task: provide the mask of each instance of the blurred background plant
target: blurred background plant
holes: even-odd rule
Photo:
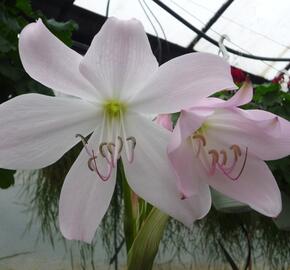
[[[249,269],[253,262],[267,265],[273,269],[286,269],[290,264],[290,220],[290,211],[285,207],[287,214],[283,213],[283,222],[266,218],[253,211],[248,211],[241,213],[229,213],[218,211],[213,206],[207,217],[196,223],[192,231],[173,220],[168,223],[158,255],[160,262],[166,253],[169,262],[178,261],[181,265],[185,261],[190,261],[194,264],[200,263],[200,258],[205,257],[209,263],[208,267],[213,269],[224,262],[228,262],[234,270],[233,260],[240,269]],[[79,28],[74,21],[59,22],[54,19],[48,19],[39,11],[34,11],[28,0],[8,0],[0,2],[0,103],[18,95],[31,92],[49,95],[53,95],[53,91],[30,78],[23,69],[18,52],[18,35],[25,25],[41,17],[49,29],[68,46],[72,45],[72,33]],[[65,176],[81,149],[81,145],[77,145],[57,162],[49,167],[25,175],[22,195],[29,199],[25,209],[31,217],[27,230],[33,222],[40,222],[40,229],[39,235],[41,240],[48,241],[54,246],[55,239],[62,239],[58,226],[58,201],[60,192]],[[100,234],[103,245],[107,252],[109,264],[114,264],[118,270],[118,255],[125,247],[123,229],[122,187],[119,180],[111,204],[105,217],[102,222]],[[290,120],[290,94],[281,91],[281,85],[275,81],[255,85],[255,94],[252,102],[244,107],[253,109],[257,108],[270,111]],[[286,202],[290,195],[290,157],[268,163],[283,193],[283,201]],[[82,263],[82,269],[94,269],[94,245],[78,244]],[[14,185],[14,171],[0,169],[0,188],[4,189]],[[242,71],[234,69],[233,75],[239,85],[245,77]],[[220,98],[229,98],[232,93],[224,92],[217,94]],[[178,114],[172,116],[175,122]],[[71,255],[71,263],[73,268],[73,256]],[[189,265],[184,263],[185,270]]]

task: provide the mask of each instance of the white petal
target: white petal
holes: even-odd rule
[[[235,84],[233,83],[229,65],[219,57],[211,54],[201,53],[190,53],[176,58],[160,66],[159,70],[154,75],[142,90],[131,102],[136,111],[148,113],[170,113],[189,108],[197,104],[202,99],[218,91],[226,89],[232,89],[236,88]]]
[[[79,97],[90,100],[95,100],[97,96],[97,92],[94,88],[79,72],[79,65],[83,57],[68,47],[55,37],[44,25],[40,19],[36,23],[32,23],[26,26],[22,31],[19,38],[19,51],[21,60],[25,70],[31,77],[46,86],[62,93]]]
[[[136,137],[137,142],[135,152],[135,158],[132,164],[128,164],[123,156],[125,171],[130,187],[142,198],[158,208],[188,226],[190,226],[194,220],[203,217],[208,211],[211,205],[210,192],[208,186],[204,183],[200,183],[200,191],[198,195],[189,198],[185,200],[181,200],[181,195],[177,188],[176,181],[174,174],[170,167],[166,152],[166,147],[169,140],[170,132],[143,117],[137,116],[128,116],[127,121],[127,135]]]
[[[79,240],[91,243],[96,230],[100,223],[109,206],[115,186],[116,180],[115,169],[109,180],[103,181],[93,172],[88,167],[88,161],[89,157],[84,148],[67,175],[61,191],[59,206],[59,214],[60,228],[63,236],[69,239]],[[99,133],[95,131],[89,141],[89,145],[94,149],[99,142]],[[100,168],[101,170],[105,170],[107,168]]]
[[[115,18],[109,18],[95,37],[80,66],[80,70],[85,77],[102,93],[105,98],[119,98],[126,99],[141,89],[148,79],[158,68],[158,64],[151,50],[150,45],[141,23],[134,19],[126,21],[119,20]]]
[[[25,94],[12,99],[0,105],[0,124],[1,128],[0,133],[0,167],[11,169],[34,169],[44,167],[56,161],[67,151],[80,140],[74,136],[79,133],[85,136],[92,132],[100,120],[97,108],[88,102],[73,98],[52,97],[36,94]]]

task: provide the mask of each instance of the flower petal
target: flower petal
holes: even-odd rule
[[[217,170],[213,176],[204,177],[207,183],[220,192],[234,199],[247,204],[255,210],[267,216],[274,217],[278,216],[281,210],[281,195],[277,184],[270,170],[267,166],[264,161],[252,156],[248,156],[245,167],[240,177],[236,181],[231,180],[219,171]]]
[[[193,135],[194,132],[198,130],[208,117],[214,113],[215,112],[211,109],[205,108],[196,108],[191,110],[185,111],[187,110],[182,110],[180,116],[172,133],[168,147],[168,152],[174,151],[177,148],[190,136]]]
[[[161,114],[157,116],[154,121],[158,124],[162,126],[168,130],[171,131],[173,131],[173,123],[171,119],[171,115],[169,114]]]
[[[192,107],[202,99],[220,90],[229,89],[235,89],[236,87],[231,78],[230,67],[224,60],[217,56],[205,53],[191,53],[175,58],[160,66],[159,70],[154,75],[142,90],[132,101],[132,105],[136,111],[150,113],[170,113],[175,112]]]
[[[243,84],[241,88],[236,92],[234,96],[227,100],[226,101],[218,98],[212,97],[202,99],[199,103],[195,105],[192,109],[201,108],[213,108],[211,109],[226,108],[237,107],[248,103],[252,100],[253,96],[253,90],[252,83],[251,83],[248,78]]]
[[[252,100],[253,96],[253,87],[251,82],[248,78],[243,84],[239,90],[238,90],[234,96],[233,96],[223,104],[224,106],[222,107],[236,107],[241,106],[248,103]]]
[[[25,70],[31,77],[46,86],[62,93],[79,97],[90,100],[96,99],[97,93],[93,86],[79,73],[79,66],[82,56],[72,50],[55,37],[44,25],[40,18],[36,23],[32,23],[26,26],[22,31],[19,38],[19,51],[21,60]]]
[[[61,232],[65,238],[72,240],[79,240],[91,243],[96,230],[108,208],[114,191],[116,180],[115,169],[108,181],[103,181],[93,172],[88,167],[88,161],[89,157],[84,148],[75,162],[66,177],[61,192],[59,206],[59,219]],[[94,147],[98,144],[99,134],[94,132],[88,143],[90,147]],[[101,171],[106,168],[100,168]]]
[[[56,161],[67,151],[80,140],[74,136],[79,133],[86,136],[93,131],[99,121],[98,110],[95,106],[85,101],[74,98],[52,97],[36,94],[25,94],[12,99],[0,105],[0,125],[2,128],[0,132],[0,147],[1,151],[0,160],[0,167],[11,169],[35,169],[47,166]]]
[[[198,159],[196,161],[195,152],[191,144],[190,139],[187,139],[176,149],[173,151],[168,153],[168,156],[171,163],[173,169],[176,175],[177,185],[178,189],[182,195],[182,197],[186,198],[190,197],[194,195],[198,195],[200,191],[200,187],[205,184],[204,179],[199,176],[204,176],[204,173],[200,171],[203,169]]]
[[[189,197],[199,192],[199,187],[201,180],[199,176],[199,171],[201,167],[198,160],[196,162],[195,154],[190,137],[192,136],[194,132],[198,130],[207,117],[213,113],[213,110],[207,109],[196,109],[193,111],[182,111],[171,136],[170,141],[168,147],[168,156],[172,166],[177,178],[177,185],[179,190],[183,195],[185,197]]]
[[[137,141],[134,160],[132,164],[128,164],[123,157],[128,182],[133,191],[145,200],[176,219],[184,223],[185,225],[190,226],[194,220],[203,217],[209,210],[211,203],[210,192],[207,184],[201,184],[199,188],[199,194],[181,201],[181,195],[177,188],[175,181],[174,173],[170,168],[166,153],[166,144],[168,143],[170,132],[154,123],[140,116],[128,116],[127,121],[127,135],[135,137]]]
[[[207,129],[207,136],[218,143],[224,145],[237,144],[243,147],[247,147],[249,152],[250,153],[264,160],[269,160],[278,159],[290,154],[290,140],[289,138],[290,126],[289,122],[282,118],[272,117],[270,113],[265,112],[258,110],[252,110],[248,111],[239,109],[233,110],[221,109],[223,110],[216,110],[214,114],[207,119],[206,123],[210,128]]]
[[[100,91],[105,98],[118,98],[127,99],[133,95],[142,88],[148,79],[158,68],[158,63],[151,50],[150,45],[145,32],[141,23],[135,19],[124,21],[109,17],[99,32],[94,38],[89,49],[80,65],[80,70],[85,77]]]

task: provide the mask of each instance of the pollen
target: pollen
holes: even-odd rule
[[[107,116],[107,117],[112,118],[119,118],[122,113],[123,115],[126,110],[126,105],[125,103],[118,100],[107,100],[103,105],[103,107],[104,111]]]

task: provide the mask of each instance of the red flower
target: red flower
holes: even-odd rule
[[[247,76],[245,72],[238,68],[231,66],[231,72],[233,79],[235,83],[241,83],[245,81],[246,80],[246,76]]]

